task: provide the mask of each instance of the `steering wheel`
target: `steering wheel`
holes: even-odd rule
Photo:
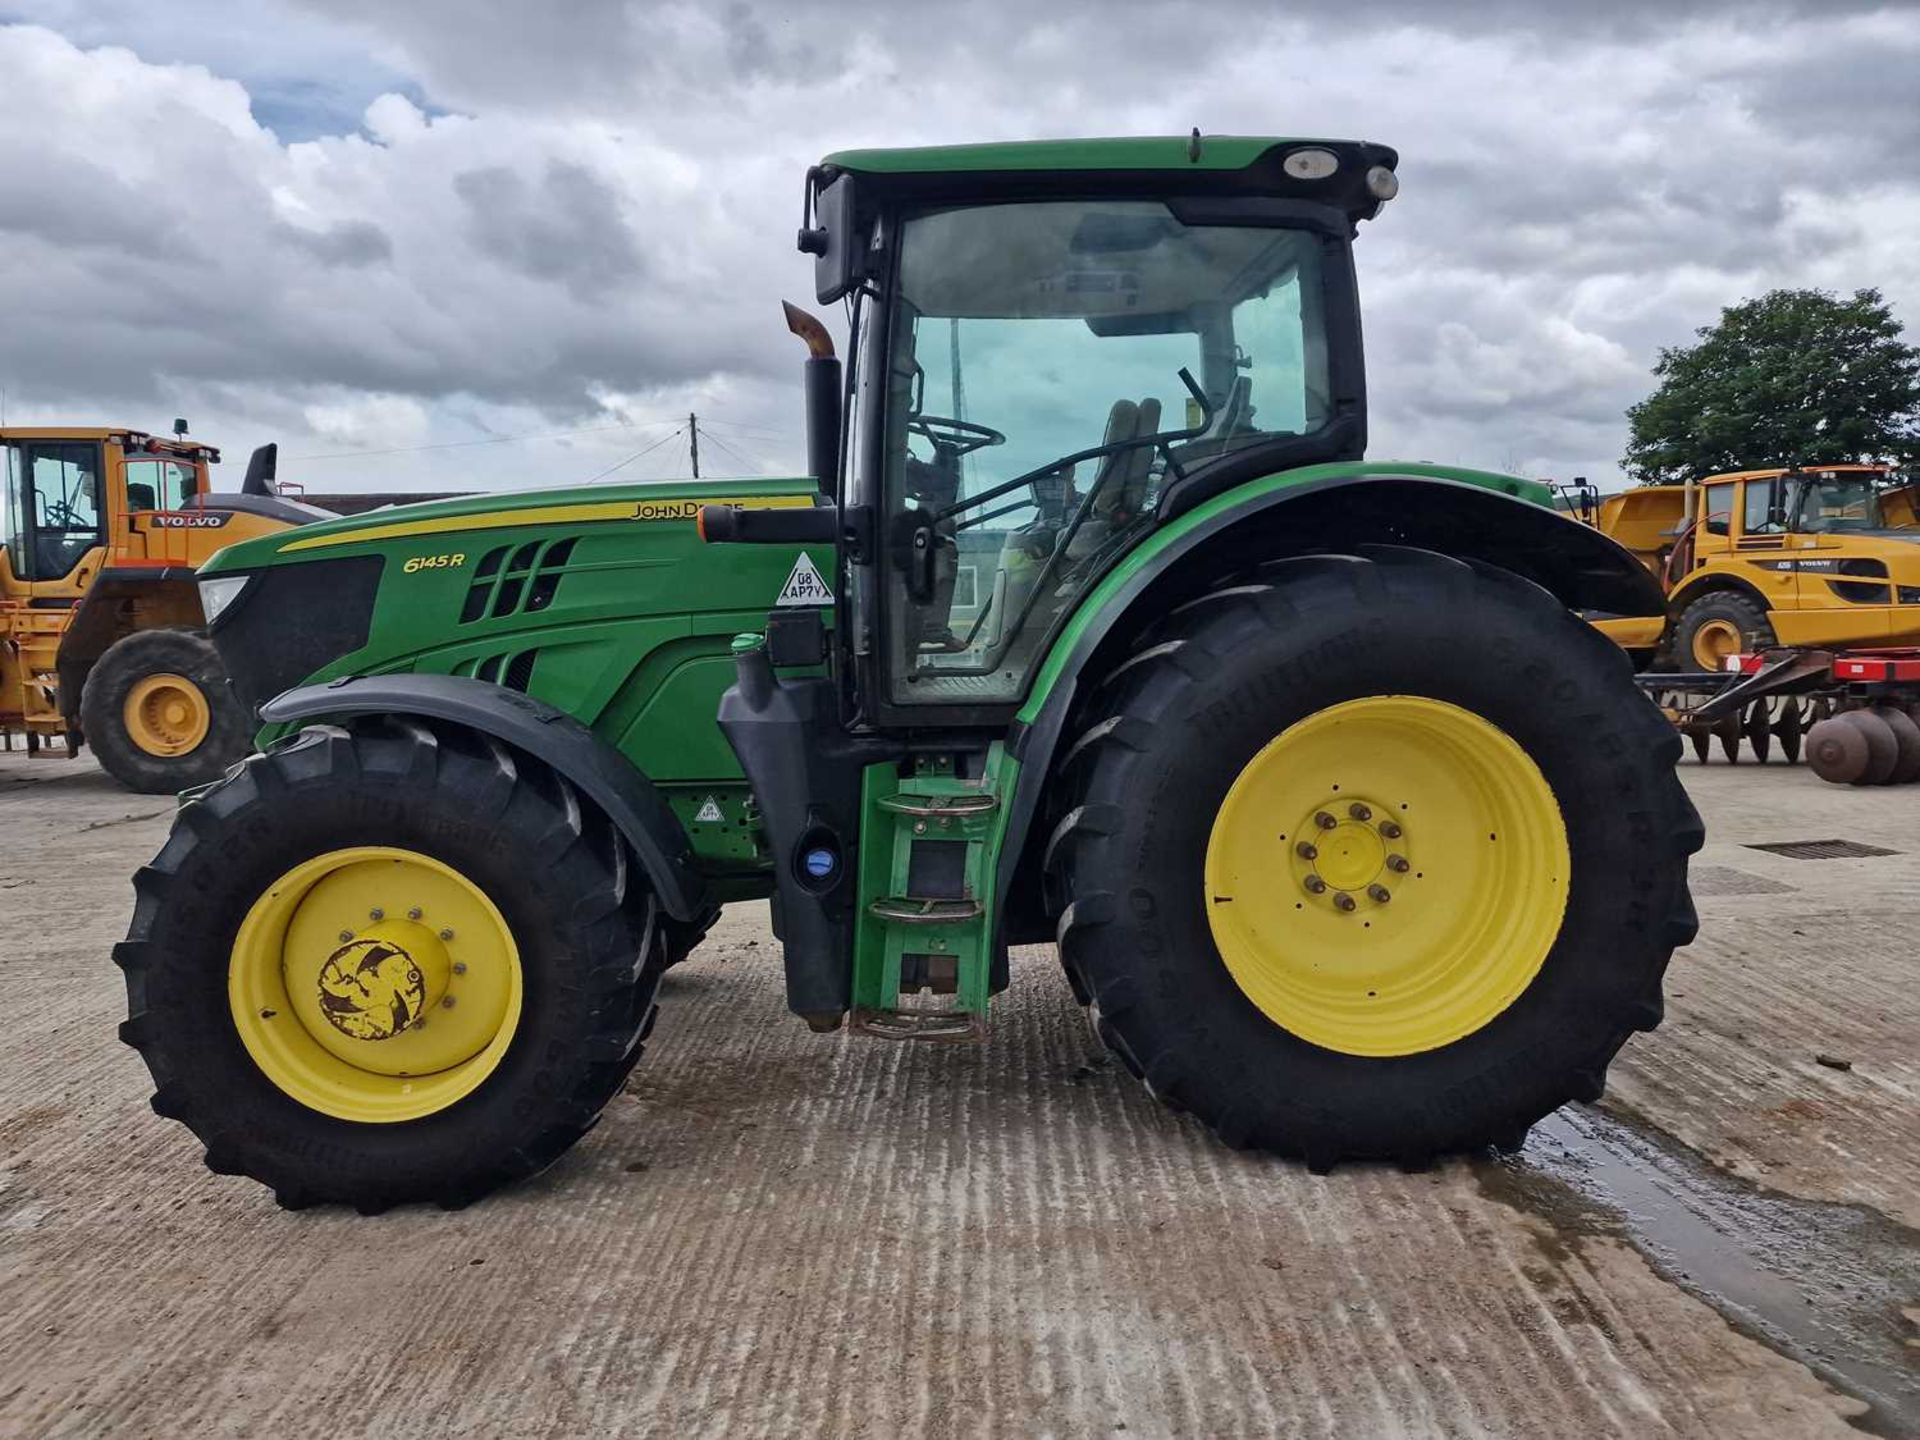
[[[65,501],[54,501],[46,506],[45,511],[46,518],[53,526],[63,529],[89,528],[71,504]]]
[[[916,434],[929,441],[939,453],[961,456],[977,450],[1005,443],[1005,434],[990,427],[950,417],[922,414],[908,419],[906,427],[909,433]]]

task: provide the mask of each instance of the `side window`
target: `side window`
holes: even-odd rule
[[[27,509],[20,449],[13,444],[4,447],[5,472],[4,481],[0,481],[0,544],[4,544],[13,574],[22,579],[29,578],[31,571],[27,551]]]
[[[135,511],[148,511],[170,507],[161,500],[162,462],[155,460],[127,460],[123,466],[128,508]]]
[[[1749,536],[1782,534],[1786,527],[1780,499],[1781,486],[1779,481],[1750,480],[1744,483],[1743,533]]]
[[[197,493],[195,470],[191,464],[177,460],[129,459],[123,465],[129,508],[133,510],[176,510],[182,508],[187,499]]]
[[[162,508],[173,510],[182,508],[186,501],[197,493],[195,467],[187,462],[176,460],[161,461],[162,479],[159,498]]]
[[[1709,534],[1723,536],[1729,535],[1735,487],[1731,483],[1706,487],[1706,530]]]

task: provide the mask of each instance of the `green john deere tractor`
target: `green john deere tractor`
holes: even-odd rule
[[[1521,1144],[1530,1124],[1570,1099],[1594,1099],[1621,1043],[1660,1021],[1663,968],[1695,929],[1685,870],[1703,832],[1674,774],[1678,738],[1635,690],[1626,658],[1574,612],[1658,615],[1664,598],[1642,565],[1521,479],[1440,466],[1363,462],[1367,410],[1351,238],[1397,189],[1394,151],[1368,143],[1199,136],[836,153],[809,173],[799,248],[814,257],[819,302],[847,301],[851,373],[803,312],[810,478],[555,490],[450,500],[319,524],[227,548],[200,573],[212,637],[262,729],[259,752],[184,803],[166,847],[136,878],[124,1035],[152,1068],[155,1109],[193,1129],[213,1170],[255,1176],[288,1204],[462,1203],[547,1165],[590,1127],[642,1052],[660,979],[730,901],[771,896],[791,1009],[812,1026],[907,1040],[979,1039],[1014,946],[1051,941],[1100,1038],[1129,1070],[1226,1140],[1328,1165]]]

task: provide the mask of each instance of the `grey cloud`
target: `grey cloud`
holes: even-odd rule
[[[1602,472],[1620,453],[1623,408],[1646,392],[1655,348],[1682,340],[1726,303],[1774,284],[1883,285],[1898,305],[1920,306],[1920,268],[1884,234],[1920,219],[1911,80],[1920,70],[1920,15],[1852,4],[1424,4],[1329,0],[1177,6],[1126,0],[1077,11],[985,0],[938,29],[923,5],[580,2],[564,12],[509,2],[266,0],[245,45],[223,30],[217,71],[245,77],[251,53],[268,78],[244,96],[215,78],[148,65],[125,70],[114,107],[69,107],[73,79],[107,63],[35,40],[9,74],[53,76],[32,106],[47,132],[30,146],[0,134],[0,363],[12,386],[93,414],[119,397],[155,406],[186,389],[263,426],[297,425],[308,397],[341,407],[394,397],[463,432],[507,412],[542,430],[616,403],[635,413],[672,414],[716,393],[798,454],[792,342],[777,323],[776,301],[808,297],[807,266],[790,248],[801,170],[829,148],[1069,134],[1211,131],[1364,134],[1401,147],[1406,190],[1361,239],[1377,453]],[[315,33],[329,94],[364,93],[371,76],[456,113],[430,120],[398,99],[377,105],[364,130],[290,147],[251,125],[261,94],[297,93],[306,26]],[[46,191],[39,174],[88,179]],[[112,0],[128,28],[146,11]],[[93,39],[139,38],[96,24]]]
[[[348,221],[315,231],[284,224],[275,225],[272,232],[275,237],[304,251],[325,265],[356,267],[366,266],[389,260],[393,253],[392,241],[383,229],[369,221]]]
[[[453,177],[453,190],[468,206],[467,224],[478,249],[536,279],[562,282],[579,298],[590,299],[616,285],[637,283],[645,270],[638,242],[621,213],[618,198],[609,187],[580,165],[552,162],[538,185],[529,184],[519,173],[500,167],[471,170]]]

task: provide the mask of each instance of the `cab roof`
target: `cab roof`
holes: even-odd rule
[[[127,427],[96,426],[17,426],[0,428],[0,441],[39,441],[122,442],[124,449],[189,457],[203,457],[217,462],[220,454],[215,446],[192,440],[153,436]]]
[[[1350,222],[1371,218],[1395,191],[1396,150],[1366,141],[1249,136],[1205,136],[1196,132],[1186,136],[1042,140],[910,148],[841,150],[826,156],[810,177],[828,183],[846,173],[855,176],[864,189],[928,203],[1150,193],[1162,196],[1259,197],[1318,203],[1346,212]]]
[[[1791,474],[1864,473],[1889,474],[1894,467],[1881,463],[1836,463],[1830,464],[1767,468],[1721,473],[1702,477],[1697,483],[1704,485],[1716,485],[1751,479],[1769,479]]]
[[[1247,168],[1275,149],[1318,147],[1339,153],[1383,148],[1350,141],[1279,137],[1219,136],[1162,136],[1020,141],[947,146],[842,150],[826,156],[822,164],[863,173],[886,174],[1016,171],[1225,170]]]

